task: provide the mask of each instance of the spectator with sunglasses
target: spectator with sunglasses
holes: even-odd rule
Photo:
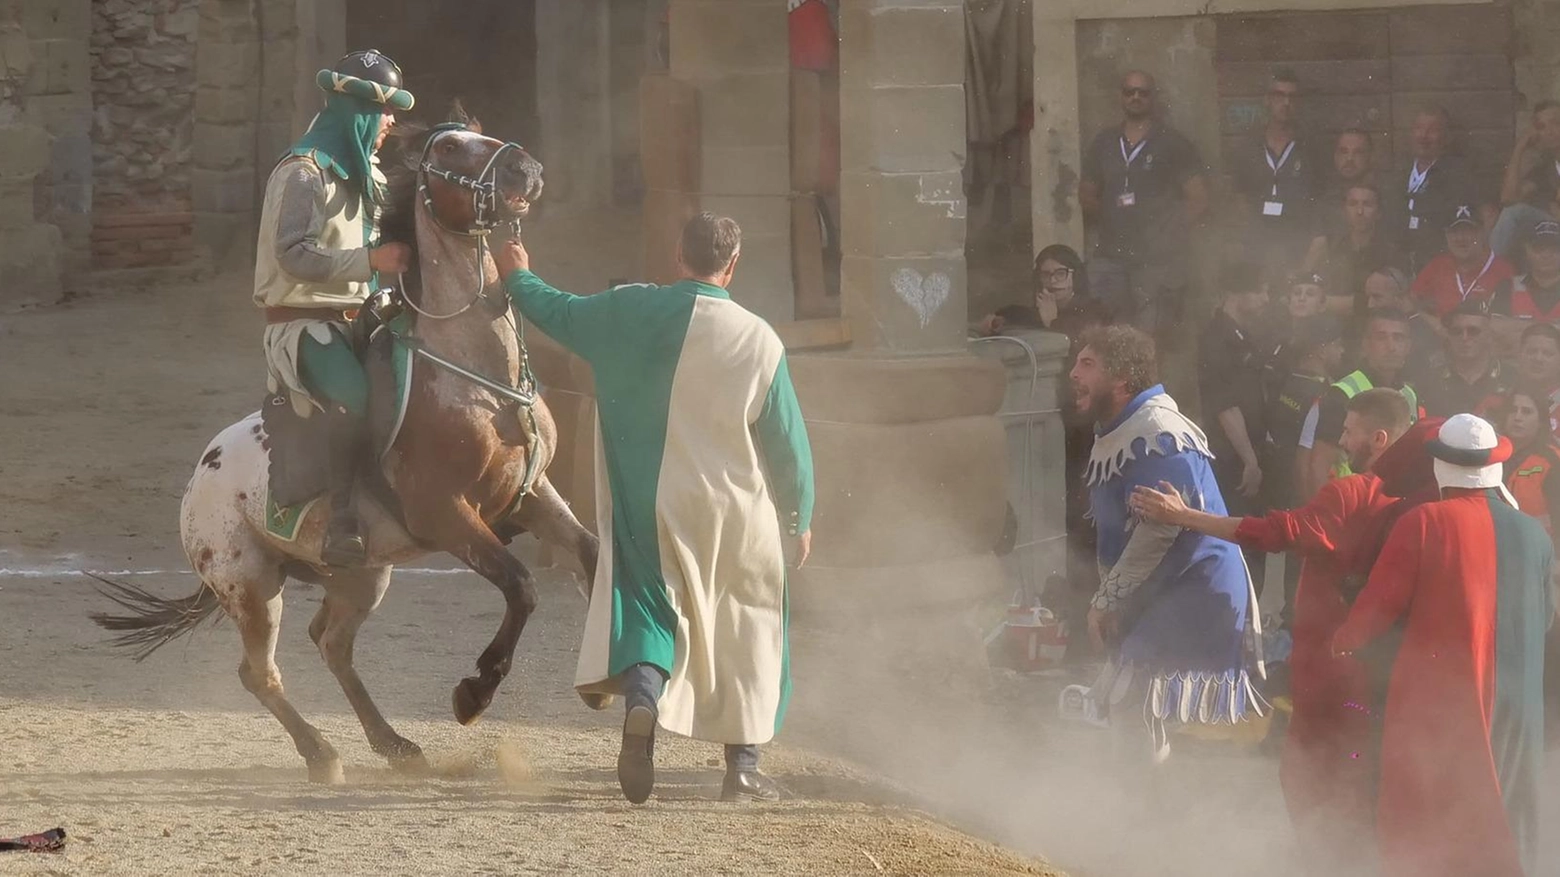
[[[1509,389],[1511,376],[1495,354],[1494,337],[1489,313],[1483,304],[1470,300],[1463,303],[1441,319],[1446,333],[1446,363],[1422,385],[1422,401],[1427,415],[1433,417],[1450,417],[1456,414],[1471,413],[1485,418],[1498,408],[1500,397]]]
[[[1090,282],[1095,293],[1118,317],[1154,334],[1161,357],[1182,347],[1187,333],[1179,331],[1188,284],[1188,230],[1202,219],[1209,201],[1203,162],[1192,142],[1157,118],[1155,79],[1144,71],[1131,71],[1123,78],[1121,88],[1124,121],[1097,134],[1083,156],[1078,198],[1096,245],[1090,263]]]

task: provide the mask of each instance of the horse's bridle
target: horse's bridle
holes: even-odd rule
[[[483,268],[487,251],[487,236],[503,222],[496,218],[498,211],[497,161],[507,150],[524,150],[519,144],[504,141],[495,151],[477,177],[473,178],[438,167],[429,158],[436,141],[446,133],[470,130],[466,124],[459,122],[447,122],[433,126],[424,144],[418,165],[417,188],[426,212],[439,228],[449,234],[477,238],[477,255],[478,289],[471,301],[452,313],[434,314],[426,311],[409,296],[403,296],[408,304],[423,317],[438,320],[449,319],[462,315],[486,297],[486,277]],[[446,224],[435,211],[428,185],[428,176],[436,176],[454,185],[471,191],[474,220],[468,229],[455,229]],[[520,232],[520,220],[508,220],[512,234],[518,238]],[[399,278],[401,288],[404,292],[404,278]]]
[[[464,123],[450,122],[434,126],[425,142],[419,162],[418,190],[425,206],[436,222],[446,232],[474,237],[485,237],[501,222],[496,219],[498,207],[497,162],[508,150],[524,150],[521,146],[512,142],[504,142],[494,152],[478,176],[473,178],[438,167],[429,160],[429,155],[435,143],[446,133],[470,130]],[[433,212],[431,195],[426,181],[429,175],[439,177],[454,185],[471,191],[474,220],[471,227],[463,230],[450,228]]]

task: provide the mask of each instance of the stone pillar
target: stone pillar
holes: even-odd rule
[[[252,263],[256,203],[257,107],[260,95],[260,27],[252,0],[201,0],[196,59],[196,90],[191,187],[196,243],[207,250],[216,264],[231,268]]]
[[[345,53],[345,0],[201,0],[196,67],[197,87],[195,112],[194,161],[191,183],[197,240],[220,266],[241,267],[252,264],[260,195],[273,163],[305,128],[322,105],[322,95],[314,83],[315,74]]]
[[[609,13],[608,0],[538,0],[535,7],[537,92],[540,142],[536,152],[546,169],[546,189],[543,211],[578,213],[611,204],[612,192]]]
[[[965,210],[961,164],[966,151],[964,24],[962,2],[919,2],[912,5],[894,0],[843,0],[840,15],[841,59],[841,141],[842,308],[857,349],[904,352],[963,350],[966,329]]]
[[[1077,198],[1077,188],[1081,171],[1081,142],[1077,50],[1077,28],[1070,5],[1037,3],[1034,9],[1034,103],[1035,123],[1031,138],[1032,237],[1035,252],[1052,243],[1064,243],[1084,253],[1083,221]]]
[[[807,624],[846,628],[834,647],[868,651],[839,658],[868,675],[891,668],[895,676],[983,668],[981,631],[972,623],[975,607],[1005,590],[1005,578],[994,551],[1005,517],[1007,462],[1003,424],[994,416],[1003,401],[1006,371],[999,361],[973,357],[966,350],[965,204],[961,182],[966,129],[963,2],[844,0],[841,5],[842,309],[852,331],[852,350],[847,354],[794,356],[790,365],[813,444],[818,495],[813,562],[796,574],[792,605]]]
[[[671,76],[696,86],[699,92],[701,172],[700,202],[702,209],[733,217],[743,227],[744,241],[742,260],[730,293],[736,301],[773,323],[788,322],[795,317],[791,248],[788,8],[785,0],[670,0],[671,41]]]
[[[58,226],[66,244],[63,268],[77,270],[87,267],[91,226],[93,160],[91,137],[92,113],[90,44],[92,27],[91,0],[23,0],[21,21],[30,43],[31,73],[25,88],[25,110],[30,122],[41,127],[52,137],[48,164],[42,176],[43,190],[40,219]]]
[[[35,204],[35,188],[40,175],[51,170],[52,137],[30,114],[40,82],[47,86],[49,75],[38,68],[48,59],[37,54],[32,33],[60,33],[58,21],[52,19],[53,6],[41,0],[0,0],[0,156],[6,157],[0,164],[0,278],[0,311],[24,304],[56,301],[60,296],[62,239],[59,227],[39,221]]]

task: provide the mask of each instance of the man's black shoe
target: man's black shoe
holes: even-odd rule
[[[757,770],[750,771],[728,771],[725,776],[720,800],[729,802],[742,801],[778,801],[782,796],[782,790],[778,782]]]
[[[654,787],[654,765],[653,761],[654,735],[657,719],[656,713],[652,708],[642,705],[635,705],[628,709],[625,718],[617,770],[620,786],[626,799],[633,804],[643,804],[650,796]]]

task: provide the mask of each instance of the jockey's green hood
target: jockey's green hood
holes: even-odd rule
[[[387,112],[411,109],[415,101],[413,94],[401,88],[401,71],[393,60],[374,50],[348,54],[334,68],[319,71],[315,83],[327,93],[325,108],[315,117],[307,131],[289,153],[296,155],[311,155],[321,167],[362,186],[366,193],[372,193],[373,187],[364,184],[372,179],[372,157],[382,115]]]

